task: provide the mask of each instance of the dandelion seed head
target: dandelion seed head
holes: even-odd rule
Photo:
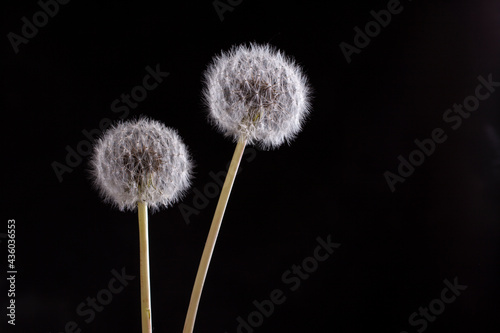
[[[249,44],[250,46],[242,45],[234,47],[228,52],[223,52],[214,58],[204,75],[204,100],[208,108],[210,121],[225,135],[232,138],[236,141],[243,136],[247,138],[249,144],[259,144],[263,149],[279,147],[283,142],[290,142],[299,132],[306,117],[310,110],[310,87],[300,67],[292,60],[279,51],[268,45]]]
[[[137,120],[122,122],[107,130],[95,145],[90,164],[94,183],[104,200],[116,206],[122,211],[129,210],[134,211],[139,201],[145,202],[153,212],[162,207],[167,207],[178,201],[190,185],[192,169],[192,161],[186,147],[175,130],[165,126],[161,123],[147,118],[142,118]]]

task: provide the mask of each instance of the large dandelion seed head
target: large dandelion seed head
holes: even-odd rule
[[[250,44],[234,47],[228,52],[215,57],[205,73],[204,79],[205,87],[203,92],[205,102],[209,110],[209,118],[223,134],[236,140],[245,136],[250,144],[258,144],[264,148],[273,148],[292,140],[300,130],[310,107],[309,101],[310,91],[307,81],[299,66],[280,52],[267,45]]]
[[[91,162],[91,169],[95,184],[105,201],[117,206],[121,210],[135,210],[139,201],[145,202],[152,211],[169,206],[180,199],[189,186],[191,177],[192,165],[191,159],[186,147],[175,130],[171,129],[156,121],[144,118],[138,120],[123,122],[107,130],[95,146]]]

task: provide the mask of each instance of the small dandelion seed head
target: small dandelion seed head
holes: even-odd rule
[[[249,144],[258,144],[264,149],[277,147],[284,142],[290,142],[299,132],[306,117],[310,110],[310,88],[299,66],[280,52],[268,45],[249,44],[250,46],[242,45],[234,47],[227,53],[223,52],[213,60],[206,71],[204,77],[205,86],[203,91],[204,99],[209,111],[209,119],[223,134],[236,140],[243,136],[247,138]]]
[[[104,200],[116,206],[122,211],[129,210],[134,211],[139,201],[146,202],[152,213],[162,207],[167,207],[179,200],[190,185],[192,169],[192,162],[186,147],[175,130],[171,129],[156,121],[145,118],[123,122],[107,130],[95,145],[90,164],[94,183]]]

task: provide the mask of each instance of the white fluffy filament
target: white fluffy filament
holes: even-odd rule
[[[176,131],[163,125],[159,122],[145,118],[133,121],[123,122],[106,131],[103,137],[96,144],[91,162],[92,172],[95,184],[105,201],[114,204],[121,210],[136,210],[138,202],[144,202],[153,211],[163,207],[167,207],[177,201],[189,186],[190,182],[192,166],[191,159],[187,150]]]
[[[237,141],[243,136],[247,138],[249,144],[257,143],[263,148],[274,148],[286,141],[290,142],[300,130],[310,108],[310,89],[300,67],[282,53],[268,45],[251,44],[234,47],[228,52],[217,56],[209,66],[204,76],[205,88],[203,92],[205,102],[209,110],[209,118],[223,134]]]

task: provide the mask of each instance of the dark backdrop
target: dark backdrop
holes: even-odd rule
[[[499,322],[500,123],[498,117],[500,93],[500,6],[498,1],[408,1],[333,2],[247,1],[210,1],[134,2],[112,1],[74,1],[45,8],[53,17],[39,13],[45,2],[8,0],[2,2],[2,161],[3,221],[1,225],[1,332],[140,332],[138,232],[136,213],[123,213],[101,202],[88,177],[89,141],[105,123],[147,115],[179,130],[196,163],[194,184],[180,204],[150,216],[150,253],[154,332],[181,332],[196,272],[217,200],[213,195],[219,188],[212,175],[224,172],[235,145],[208,125],[201,97],[202,73],[214,55],[236,44],[249,42],[270,43],[290,55],[303,67],[313,89],[312,113],[296,140],[271,152],[248,147],[232,193],[207,278],[197,320],[195,332],[498,332]],[[16,220],[16,326],[7,325],[7,234],[8,219]],[[142,84],[148,66],[169,73],[144,100],[127,108],[113,102]],[[465,100],[477,111],[445,121],[442,115]],[[329,255],[322,249],[320,263],[314,258],[319,239],[335,243]],[[494,82],[478,90],[485,99],[474,106],[478,77]],[[415,140],[427,143],[428,157],[417,152]],[[429,144],[433,130],[441,128],[440,143]],[[367,23],[372,37],[363,40],[356,28],[364,31]],[[411,156],[418,167],[412,167],[397,167]],[[391,171],[395,186],[392,192],[385,173]],[[347,56],[340,47],[357,47]],[[113,280],[115,275],[126,275],[122,284]],[[390,20],[383,15],[388,6],[393,12]],[[378,14],[386,22],[372,24]],[[88,303],[97,297],[94,311]],[[272,295],[278,304],[269,305]]]

